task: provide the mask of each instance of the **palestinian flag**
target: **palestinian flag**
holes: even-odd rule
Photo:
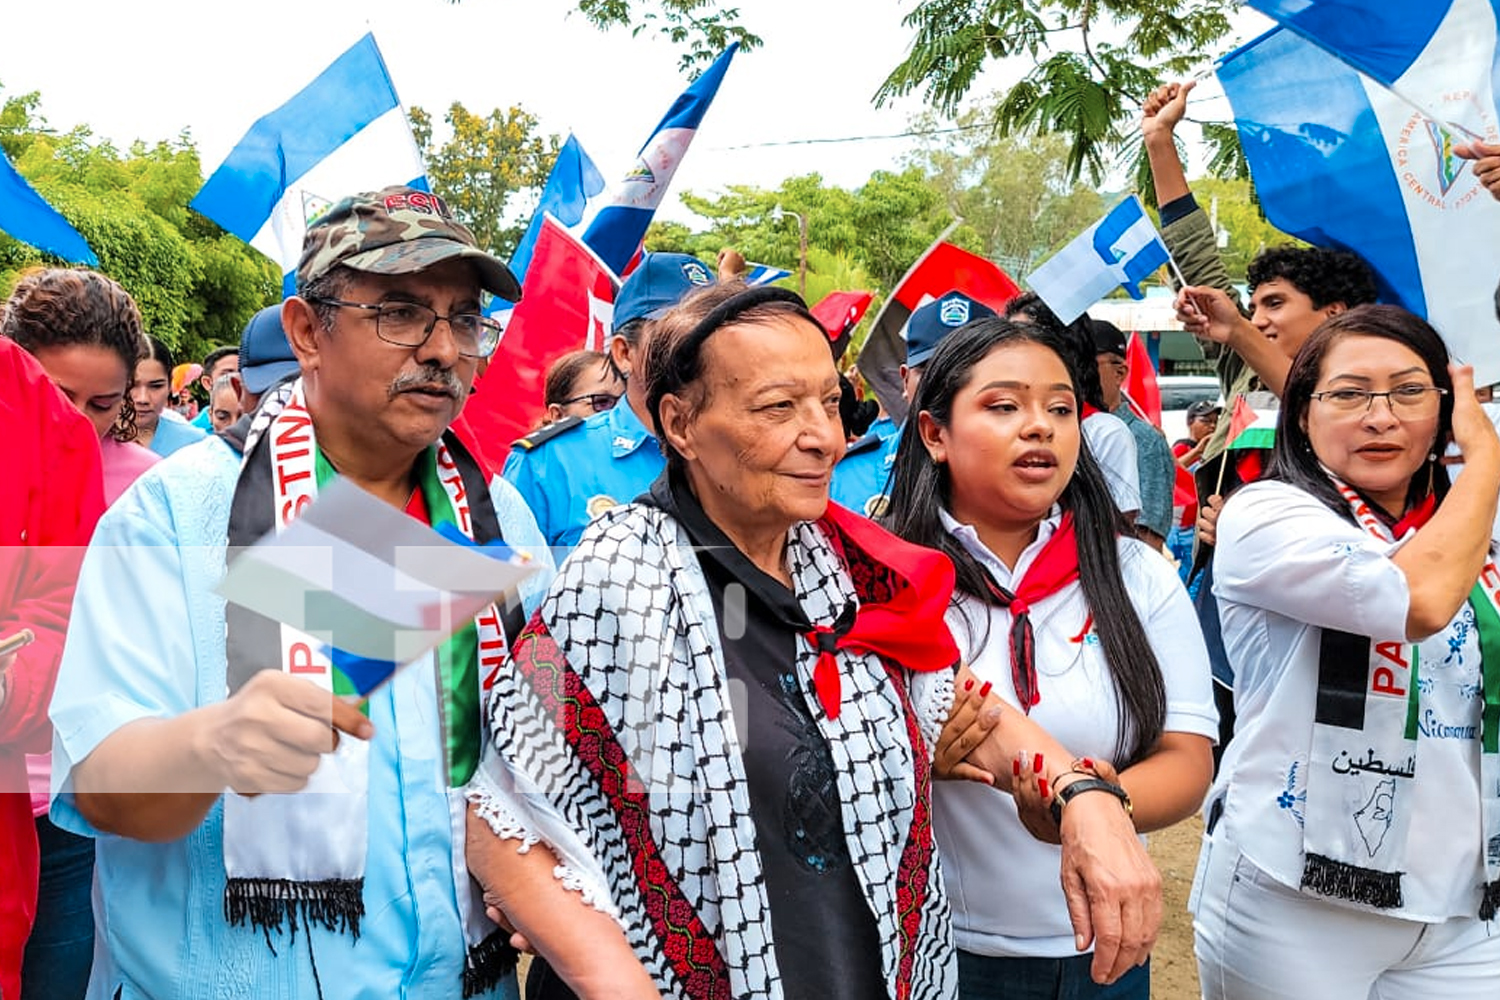
[[[1230,450],[1253,449],[1271,449],[1274,443],[1277,414],[1275,410],[1257,414],[1242,395],[1236,397],[1230,420],[1230,426],[1225,447]]]

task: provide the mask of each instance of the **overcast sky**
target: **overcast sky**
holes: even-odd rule
[[[566,0],[256,0],[42,0],[6,4],[0,40],[0,97],[40,90],[44,117],[60,131],[82,122],[123,147],[134,139],[161,140],[190,129],[209,174],[254,120],[296,92],[365,32],[373,29],[404,105],[421,105],[437,117],[455,99],[478,114],[519,103],[538,117],[545,132],[575,132],[609,181],[628,169],[637,150],[686,81],[677,71],[678,51],[652,33],[596,32]],[[710,194],[731,182],[773,187],[786,177],[816,171],[838,186],[857,187],[876,169],[897,167],[912,139],[807,144],[801,140],[902,133],[921,102],[915,97],[879,110],[869,100],[887,73],[904,57],[911,31],[900,24],[911,0],[739,0],[743,21],[764,39],[763,48],[737,57],[672,188]],[[1010,84],[1020,69],[1000,67],[986,75],[976,94]],[[662,215],[693,220],[670,193]],[[1224,104],[1206,102],[1202,114],[1222,117]]]

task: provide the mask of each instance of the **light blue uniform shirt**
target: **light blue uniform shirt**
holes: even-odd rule
[[[159,455],[165,457],[184,447],[204,438],[208,433],[176,415],[168,416],[168,411],[164,411],[158,420],[157,428],[149,445],[150,450]]]
[[[653,434],[641,422],[624,398],[616,405],[552,436],[541,433],[542,442],[528,449],[524,438],[513,447],[504,468],[504,478],[514,485],[534,514],[539,527],[551,546],[574,547],[589,521],[615,505],[629,503],[648,489],[666,467],[664,457]]]
[[[883,513],[889,498],[887,489],[900,441],[902,428],[896,426],[885,416],[873,424],[866,435],[849,446],[845,456],[835,467],[830,489],[830,498],[842,506],[868,517],[875,517]]]
[[[431,657],[402,671],[369,700],[374,731],[369,758],[368,848],[360,939],[315,929],[272,935],[274,954],[259,929],[229,926],[224,919],[223,809],[216,803],[203,823],[183,840],[148,844],[94,831],[73,806],[68,790],[72,768],[118,728],[138,719],[171,717],[225,699],[226,677],[224,602],[211,591],[224,570],[228,516],[240,465],[237,453],[214,437],[153,466],[102,517],[82,567],[51,715],[55,726],[52,817],[61,827],[97,838],[95,955],[89,998],[215,998],[316,998],[313,961],[326,997],[458,997],[466,950],[454,889],[452,838]],[[550,582],[551,558],[523,502],[498,479],[491,487],[505,540],[544,564],[521,590],[529,614]],[[515,997],[513,978],[486,996]]]

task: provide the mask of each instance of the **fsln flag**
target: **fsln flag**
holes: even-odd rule
[[[856,363],[860,372],[893,420],[899,424],[904,421],[909,406],[903,396],[899,370],[906,360],[905,326],[912,312],[921,305],[937,299],[950,290],[957,290],[998,311],[1021,292],[1010,276],[994,263],[951,244],[940,237],[911,267],[892,292],[878,313]]]
[[[82,235],[25,180],[4,153],[0,150],[0,231],[22,242],[68,261],[98,267],[98,259]]]
[[[1408,30],[1429,25],[1415,46],[1406,32],[1376,40],[1361,33],[1365,23],[1349,23],[1340,38],[1363,38],[1364,49],[1384,52],[1380,58],[1357,56],[1402,87],[1403,95],[1286,28],[1276,28],[1228,56],[1219,66],[1219,77],[1230,100],[1261,205],[1273,225],[1315,244],[1357,251],[1377,271],[1382,299],[1400,304],[1431,321],[1456,357],[1475,366],[1478,384],[1500,381],[1500,325],[1494,316],[1492,295],[1500,264],[1500,207],[1451,148],[1459,141],[1441,121],[1459,121],[1491,142],[1500,141],[1497,119],[1497,10],[1500,0],[1439,0],[1366,5],[1371,25],[1409,8]],[[1423,113],[1406,95],[1421,95],[1415,102],[1434,105],[1432,114]],[[1445,15],[1433,22],[1433,9]]]
[[[558,152],[554,165],[543,188],[536,211],[510,262],[510,268],[520,282],[524,282],[541,229],[544,217],[550,214],[559,224],[571,229],[583,223],[589,202],[603,192],[606,185],[603,177],[576,137],[570,133]]]
[[[551,216],[544,216],[521,301],[512,309],[501,345],[485,376],[480,378],[462,413],[485,453],[505,455],[511,442],[531,429],[542,409],[545,373],[549,365],[562,354],[577,349],[605,350],[612,325],[613,304],[619,281],[610,269],[570,231]]]
[[[237,144],[189,205],[280,264],[287,292],[294,290],[294,275],[307,226],[342,197],[399,183],[428,190],[421,155],[373,34],[366,34],[290,100],[257,121]]]
[[[753,286],[768,285],[785,278],[790,277],[790,271],[759,263],[747,262],[745,271],[741,276],[745,283]]]
[[[1072,322],[1092,305],[1118,288],[1124,288],[1135,300],[1144,297],[1139,284],[1171,259],[1167,249],[1137,196],[1130,195],[1028,276],[1026,282],[1064,323]]]
[[[810,307],[810,311],[823,327],[830,339],[836,361],[841,360],[856,327],[865,314],[873,299],[872,293],[865,291],[833,291]]]
[[[584,240],[615,273],[623,274],[637,250],[674,174],[717,92],[739,44],[735,42],[677,98],[639,152],[634,164],[612,192],[586,229]]]

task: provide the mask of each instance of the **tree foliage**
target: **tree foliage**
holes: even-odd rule
[[[428,177],[432,187],[472,229],[481,247],[503,258],[509,258],[524,231],[526,219],[517,219],[517,206],[538,193],[552,167],[561,141],[556,135],[540,135],[538,118],[520,106],[494,110],[482,117],[454,101],[443,118],[449,130],[443,142],[436,141],[432,116],[422,108],[413,106],[408,115],[428,169]]]
[[[34,93],[8,97],[0,107],[0,143],[20,173],[84,236],[100,260],[99,270],[120,282],[137,302],[147,332],[161,339],[186,358],[201,358],[214,346],[237,343],[244,323],[255,310],[279,298],[281,274],[271,261],[186,207],[203,182],[200,161],[189,135],[151,145],[138,141],[123,153],[111,143],[97,140],[85,125],[60,135],[50,130],[40,112],[40,96]],[[8,293],[20,271],[31,267],[66,265],[36,249],[0,234],[0,293]]]
[[[713,0],[596,0],[578,0],[578,8],[591,23],[601,29],[629,27],[633,36],[654,30],[682,49],[679,66],[685,72],[692,72],[712,62],[732,43],[738,41],[746,51],[761,45],[760,38],[739,24],[740,11],[738,7],[719,8]]]

